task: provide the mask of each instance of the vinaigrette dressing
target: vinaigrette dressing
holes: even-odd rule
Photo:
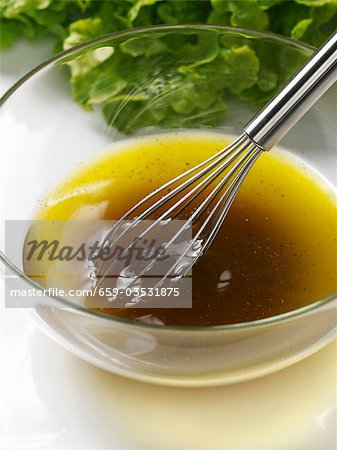
[[[200,259],[193,269],[193,309],[103,309],[104,313],[145,321],[150,317],[157,323],[170,325],[205,326],[245,322],[282,314],[317,301],[336,291],[337,225],[336,205],[332,193],[305,163],[282,150],[277,149],[262,155],[255,164],[239,191],[224,223],[210,250]],[[133,139],[122,144],[120,151],[114,151],[83,168],[68,179],[57,189],[47,196],[37,218],[46,220],[117,219],[137,202],[160,185],[210,156],[230,143],[228,136],[213,132],[178,132]]]

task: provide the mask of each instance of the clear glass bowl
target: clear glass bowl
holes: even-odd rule
[[[125,138],[125,133],[134,135],[157,133],[163,129],[162,121],[152,117],[151,112],[165,111],[165,123],[171,128],[199,128],[216,129],[227,134],[240,134],[245,123],[314,51],[312,47],[276,35],[229,27],[194,25],[173,25],[126,31],[101,37],[55,56],[28,74],[9,90],[1,100],[0,118],[2,158],[2,178],[5,189],[1,238],[2,258],[8,269],[6,280],[6,301],[8,307],[24,307],[22,301],[9,299],[9,289],[38,286],[24,275],[21,265],[6,258],[4,229],[5,221],[31,219],[41,198],[54,186],[80,166],[108,150],[111,144]],[[315,352],[334,338],[336,329],[336,292],[306,307],[278,316],[253,322],[203,328],[167,327],[137,323],[79,308],[63,299],[43,296],[32,299],[34,308],[27,308],[45,332],[70,351],[93,364],[112,372],[149,382],[182,386],[203,386],[238,382],[260,376],[287,366]],[[179,114],[179,107],[172,103],[184,95],[172,86],[166,93],[155,83],[158,72],[165,79],[172,79],[182,68],[200,64],[200,51],[207,51],[203,55],[208,83],[217,83],[220,77],[231,87],[234,79],[249,86],[251,73],[238,77],[236,66],[229,64],[221,74],[217,65],[206,61],[208,45],[215,40],[224,49],[233,45],[250,47],[259,55],[261,64],[258,76],[259,91],[248,90],[239,98],[228,90],[202,108],[202,115],[198,108],[187,115]],[[104,108],[110,123],[108,127],[98,108],[91,112],[84,111],[71,98],[64,62],[80,62],[82,57],[90,59],[101,47],[105,53],[127,47],[134,38],[143,50],[136,65],[124,67],[137,89],[130,90],[120,101]],[[281,145],[305,159],[336,185],[336,90],[331,90],[296,126]],[[230,113],[225,120],[217,120],[223,94]],[[163,49],[172,45],[190,49],[174,58]],[[204,81],[196,81],[190,88],[197,97],[204,88]],[[16,246],[21,249],[26,235],[23,230],[16,235]],[[162,48],[157,56],[148,57],[146,49],[151,49],[154,44]],[[136,96],[147,95],[146,107],[139,107]]]

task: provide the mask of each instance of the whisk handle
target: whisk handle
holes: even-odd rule
[[[249,138],[255,142],[257,146],[264,150],[270,150],[297,122],[337,79],[337,33],[335,33],[308,61],[291,79],[277,95],[248,123],[244,129]]]

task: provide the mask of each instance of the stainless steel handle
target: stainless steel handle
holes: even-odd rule
[[[326,91],[337,79],[337,33],[335,33],[309,60],[302,69],[299,70],[285,86],[245,127],[244,131],[251,140],[255,142],[257,146],[264,150],[270,150],[295,124],[307,111]]]

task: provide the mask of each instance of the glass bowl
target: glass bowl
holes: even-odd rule
[[[173,25],[130,30],[103,36],[70,49],[46,61],[17,82],[1,99],[0,117],[2,158],[2,178],[4,189],[1,242],[2,258],[6,265],[6,306],[26,308],[44,332],[70,351],[91,363],[112,372],[148,382],[180,386],[204,386],[231,383],[251,379],[288,366],[320,349],[334,338],[336,329],[336,293],[292,312],[252,322],[221,326],[184,328],[138,323],[89,310],[61,298],[43,295],[38,284],[25,276],[22,265],[22,257],[15,261],[8,257],[8,246],[14,246],[21,254],[27,228],[42,197],[69,174],[99,155],[110,151],[111,145],[131,135],[141,135],[161,132],[166,127],[173,129],[191,128],[216,130],[233,135],[240,134],[245,123],[276,91],[314,51],[312,47],[277,35],[230,27],[195,25]],[[282,143],[284,147],[306,160],[332,183],[336,185],[336,91],[332,88],[296,126]],[[83,60],[92,65],[93,72],[89,84],[81,88],[73,86],[73,96],[91,112],[86,111],[72,100],[65,63],[80,74]],[[119,58],[119,67],[129,83],[126,88],[121,79],[106,77],[102,64],[111,64],[114,57]],[[240,48],[234,59],[224,59],[220,71],[212,52]],[[11,290],[37,288],[36,294],[29,299],[12,298]],[[259,65],[254,72],[241,69],[247,65],[246,52],[258,55]],[[215,87],[219,82],[222,89],[206,91],[209,86]],[[11,235],[10,243],[5,235],[5,224]],[[25,225],[15,230],[15,221]],[[174,82],[177,76],[180,82],[176,88]]]

